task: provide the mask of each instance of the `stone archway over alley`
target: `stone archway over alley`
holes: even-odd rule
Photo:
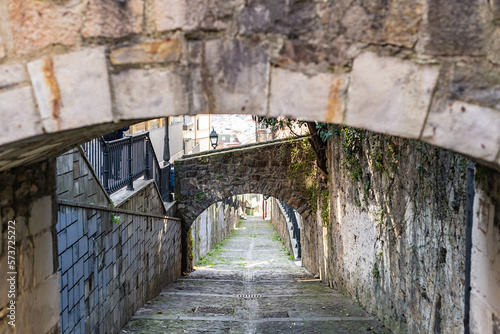
[[[178,211],[188,229],[194,219],[211,205],[231,196],[243,194],[262,194],[276,198],[292,206],[301,214],[307,217],[315,204],[311,202],[308,190],[313,182],[310,178],[313,170],[314,154],[306,138],[288,139],[247,145],[231,148],[185,156],[175,162],[175,193]],[[308,162],[298,165],[297,161],[308,158]]]
[[[409,3],[398,0],[385,1],[371,5],[351,1],[217,0],[206,1],[190,0],[66,1],[11,0],[2,2],[0,36],[0,124],[0,171],[56,156],[87,140],[138,121],[163,116],[208,113],[244,113],[269,117],[286,116],[300,119],[342,124],[386,134],[420,140],[467,155],[497,168],[500,164],[500,115],[498,111],[500,30],[497,24],[500,13],[498,1],[417,1]]]
[[[187,255],[187,227],[192,219],[212,202],[240,192],[255,191],[275,196],[296,207],[308,219],[303,263],[332,287],[364,306],[391,330],[412,333],[500,333],[500,79],[500,0],[389,0],[383,1],[327,0],[0,0],[0,210],[2,226],[0,261],[0,331],[50,333],[61,331],[61,322],[73,326],[65,332],[92,331],[118,332],[133,311],[181,273],[180,254]],[[96,137],[146,119],[182,115],[243,113],[257,116],[286,117],[340,125],[327,143],[328,175],[307,185],[319,191],[307,194],[284,177],[279,165],[280,151],[266,159],[244,160],[233,171],[216,159],[231,156],[226,152],[206,157],[189,157],[179,164],[197,161],[206,174],[193,177],[194,169],[184,174],[179,199],[184,222],[169,215],[152,180],[126,208],[115,207],[75,146]],[[8,299],[7,272],[8,246],[15,248],[16,295]],[[17,328],[8,324],[10,303],[16,304]],[[9,245],[11,230],[16,224],[16,246]],[[260,168],[281,172],[276,176],[259,172]],[[225,172],[209,168],[210,158]],[[210,189],[209,180],[219,188]],[[61,188],[69,189],[59,198]]]

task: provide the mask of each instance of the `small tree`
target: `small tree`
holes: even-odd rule
[[[308,139],[315,153],[319,169],[327,175],[328,174],[326,148],[327,150],[327,142],[331,137],[334,131],[334,129],[332,125],[328,123],[312,122],[308,121],[295,120],[283,117],[277,118],[268,118],[259,116],[255,119],[257,123],[267,128],[271,128],[271,131],[275,134],[281,132],[281,136],[284,137],[288,135],[293,136],[297,136],[308,133],[309,135]]]

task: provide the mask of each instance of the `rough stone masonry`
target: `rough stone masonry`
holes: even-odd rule
[[[240,113],[271,116],[286,116],[309,120],[332,122],[423,141],[467,155],[498,169],[500,161],[500,120],[498,96],[500,88],[500,36],[498,0],[402,1],[298,0],[132,0],[122,1],[100,0],[8,0],[0,4],[0,121],[3,125],[0,135],[0,171],[58,155],[84,141],[81,129],[90,138],[139,120],[162,116],[205,113]]]
[[[55,168],[46,161],[91,138],[139,120],[161,116],[202,113],[242,113],[271,116],[284,116],[343,124],[412,139],[416,139],[469,156],[498,170],[500,162],[500,119],[498,98],[500,86],[500,13],[498,0],[417,0],[413,1],[289,0],[121,0],[7,0],[0,3],[0,166],[3,188],[14,200],[2,202],[2,222],[11,217],[31,223],[38,213],[40,199],[47,201],[43,207],[55,207],[54,181],[38,186],[41,179],[51,180]],[[356,298],[361,286],[372,299],[359,301],[369,308],[377,304],[377,296],[388,302],[388,309],[372,309],[394,327],[408,322],[411,329],[424,322],[430,331],[443,331],[461,322],[461,313],[446,309],[446,299],[432,287],[432,276],[406,277],[404,283],[391,269],[399,269],[397,254],[404,254],[404,262],[427,269],[437,265],[438,283],[450,286],[455,278],[448,275],[451,266],[460,267],[449,247],[442,252],[424,224],[413,228],[416,248],[397,252],[388,246],[399,224],[378,226],[384,204],[367,190],[374,204],[371,216],[364,211],[361,195],[366,191],[358,184],[343,184],[337,179],[330,187],[332,218],[336,225],[328,230],[332,248],[310,247],[315,252],[308,267],[321,271],[325,268],[341,274],[339,280],[330,282]],[[473,264],[478,271],[471,299],[478,307],[471,310],[476,332],[497,331],[500,313],[494,297],[498,295],[498,200],[497,177],[494,173],[489,182],[478,187],[475,210]],[[19,299],[41,298],[57,286],[54,258],[42,258],[36,252],[26,258],[26,269],[38,261],[52,263],[52,271],[41,271],[42,283],[29,280]],[[46,220],[33,227],[38,234],[24,233],[22,241],[29,255],[31,247],[49,247],[56,219],[54,213],[43,213]],[[340,262],[329,268],[328,259],[343,259],[343,255],[372,247],[371,260],[359,267]],[[363,217],[370,233],[350,233],[342,218],[346,213]],[[316,218],[308,236],[311,245],[324,239],[322,221]],[[48,311],[39,331],[57,330],[57,319]],[[437,235],[444,240],[462,227],[448,221]],[[428,258],[420,244],[430,239],[434,256]],[[455,210],[452,181],[446,188],[451,210]],[[409,307],[407,295],[420,296],[418,308]],[[378,187],[393,185],[387,176],[379,176]],[[409,165],[415,154],[403,151]],[[347,190],[335,198],[336,190]],[[29,174],[37,176],[23,181]],[[392,287],[403,287],[401,293]]]

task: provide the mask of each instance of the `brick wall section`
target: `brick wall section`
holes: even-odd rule
[[[58,236],[58,248],[61,295],[61,325],[62,333],[117,333],[130,319],[137,309],[160,292],[163,287],[180,276],[181,252],[181,221],[162,218],[165,211],[154,183],[149,183],[121,205],[119,209],[137,212],[128,214],[109,206],[109,199],[90,170],[87,163],[78,150],[74,150],[58,159],[58,186],[59,203],[57,228]]]
[[[196,218],[191,227],[192,245],[193,263],[195,264],[219,243],[228,236],[231,231],[238,225],[243,209],[238,206],[237,197],[236,196],[226,203],[219,202],[212,205],[199,216]]]
[[[55,161],[52,160],[10,170],[6,172],[0,173],[0,207],[1,227],[0,246],[0,322],[0,333],[59,333],[59,280],[57,252],[57,246],[55,242],[55,227],[56,221],[55,208]],[[9,320],[7,307],[10,300],[8,296],[9,284],[7,284],[8,272],[17,272],[15,306],[15,327],[8,325]],[[10,269],[7,265],[8,245],[8,237],[12,235],[10,227],[15,226],[15,257],[16,267]],[[15,225],[7,223],[15,220]]]

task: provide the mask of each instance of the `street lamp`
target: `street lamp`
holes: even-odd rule
[[[209,136],[211,144],[211,145],[215,150],[218,144],[218,136],[213,127],[212,131]]]

